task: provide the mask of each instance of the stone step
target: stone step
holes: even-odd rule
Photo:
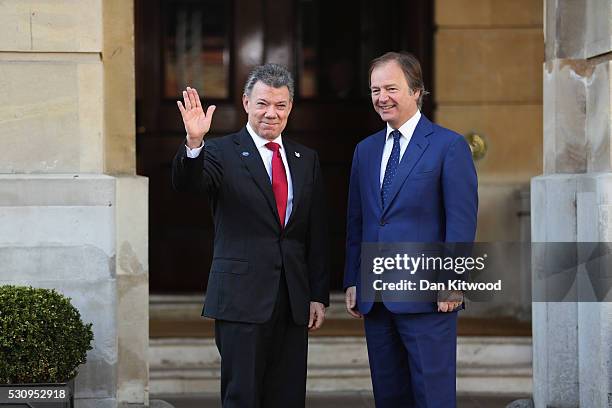
[[[530,395],[532,390],[531,375],[531,339],[527,337],[458,337],[458,360],[457,381],[458,393],[465,395],[473,394],[486,395]],[[150,340],[150,389],[152,394],[166,394],[208,392],[219,391],[220,359],[213,338],[157,338]],[[371,390],[371,386],[365,339],[352,337],[311,337],[309,344],[308,387],[308,391],[363,391]]]

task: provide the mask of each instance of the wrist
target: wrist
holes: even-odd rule
[[[187,137],[185,145],[186,144],[190,149],[194,149],[202,147],[203,142],[203,138],[191,138]]]

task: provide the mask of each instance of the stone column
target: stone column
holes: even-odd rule
[[[496,243],[521,241],[524,236],[521,223],[527,212],[522,206],[520,193],[528,189],[530,179],[542,172],[542,111],[541,66],[544,50],[542,38],[542,4],[536,0],[436,0],[434,6],[435,30],[434,43],[434,76],[432,97],[435,101],[435,122],[465,135],[476,133],[485,140],[488,148],[483,158],[475,161],[479,183],[478,187],[479,199],[477,241]],[[462,317],[511,317],[530,318],[531,312],[523,300],[530,295],[527,279],[505,260],[517,256],[506,251],[497,255],[496,273],[504,282],[507,295],[496,296],[495,302],[471,302]],[[523,214],[522,220],[517,214]]]
[[[611,87],[609,71],[612,54],[612,32],[609,27],[612,16],[612,3],[604,0],[571,1],[558,0],[545,0],[545,38],[546,60],[544,67],[544,175],[532,179],[532,237],[534,242],[609,242],[612,235],[612,219],[610,215],[612,196],[612,158],[610,147],[612,112],[610,102]],[[566,302],[535,302],[533,309],[534,374],[534,400],[536,408],[554,407],[563,408],[612,407],[612,308],[610,303],[574,301],[592,299],[606,286],[599,275],[587,271],[582,264],[565,294]],[[585,261],[579,247],[571,255],[579,265]],[[536,250],[534,266],[538,266],[543,260]],[[610,301],[612,295],[608,294],[605,300]]]
[[[135,174],[133,2],[120,0],[7,0],[0,2],[0,232],[0,284],[18,284],[54,288],[70,297],[86,322],[93,322],[94,347],[76,380],[76,403],[78,407],[115,407],[119,404],[148,404],[148,219],[148,180]]]

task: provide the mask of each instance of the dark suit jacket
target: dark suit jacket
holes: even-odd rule
[[[391,187],[390,195],[385,207],[382,206],[380,190],[380,171],[386,133],[384,129],[366,138],[357,145],[354,154],[350,179],[347,227],[347,245],[344,287],[357,286],[358,309],[363,313],[369,313],[373,302],[362,299],[360,265],[362,243],[472,243],[475,237],[478,205],[477,176],[469,146],[461,135],[433,123],[422,115],[402,158]],[[435,312],[437,308],[436,302],[407,302],[385,302],[387,309],[395,313],[412,313]]]
[[[326,222],[324,207],[324,190],[317,152],[282,137],[293,184],[293,209],[285,228],[281,228],[270,179],[255,145],[247,130],[243,129],[237,133],[219,138],[207,139],[198,159],[187,158],[185,145],[181,144],[173,161],[172,182],[175,190],[203,192],[207,195],[211,206],[214,225],[214,251],[203,315],[216,319],[241,322],[262,323],[270,318],[275,304],[282,270],[286,279],[294,322],[307,325],[310,300],[329,305],[329,278],[327,265]]]

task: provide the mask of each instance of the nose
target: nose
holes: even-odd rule
[[[272,106],[268,106],[268,107],[265,112],[265,117],[268,118],[275,118],[277,117],[277,113],[275,108]]]
[[[379,101],[383,102],[387,100],[388,98],[388,94],[386,90],[381,89],[378,97]]]

